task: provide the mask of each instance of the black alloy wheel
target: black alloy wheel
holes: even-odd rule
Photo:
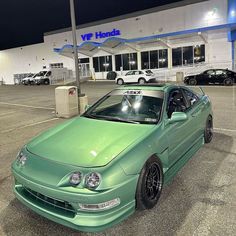
[[[154,207],[157,203],[160,197],[162,189],[163,183],[163,173],[162,166],[159,160],[154,156],[151,156],[145,164],[141,172],[138,183],[136,194],[136,206],[138,210],[150,209]]]
[[[204,133],[204,137],[205,143],[210,143],[212,141],[213,135],[213,120],[211,116],[209,116],[206,122],[205,132]]]

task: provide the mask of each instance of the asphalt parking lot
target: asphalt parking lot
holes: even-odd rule
[[[13,180],[10,167],[19,149],[35,135],[65,120],[55,118],[54,86],[0,86],[0,235],[120,235],[192,235],[235,235],[236,229],[236,130],[236,87],[208,86],[204,87],[204,91],[209,95],[213,103],[215,132],[214,139],[211,144],[205,146],[189,161],[168,186],[164,188],[159,202],[155,208],[149,211],[137,212],[122,223],[101,233],[93,234],[81,233],[57,224],[42,217],[31,211],[16,200],[12,191]],[[104,82],[91,82],[83,84],[82,91],[88,95],[90,104],[109,91],[117,86],[112,83]]]

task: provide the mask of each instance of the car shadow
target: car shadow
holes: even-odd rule
[[[185,229],[184,223],[190,219],[189,214],[196,204],[201,203],[208,205],[225,205],[224,201],[212,201],[207,194],[209,190],[212,190],[212,185],[211,183],[222,163],[231,153],[233,142],[233,138],[223,134],[215,133],[213,142],[204,146],[182,169],[167,186],[164,187],[161,197],[157,205],[152,210],[137,211],[126,220],[115,226],[100,233],[84,233],[73,230],[46,219],[38,215],[23,205],[15,198],[9,203],[9,205],[0,211],[0,225],[3,231],[7,235],[51,235],[81,235],[85,236],[92,235],[117,235],[121,236],[136,235],[156,235],[160,236],[165,235],[169,236],[174,235],[181,230],[182,235],[189,235],[182,232],[192,229]],[[205,214],[202,211],[198,214]],[[192,223],[197,225],[197,222]],[[194,234],[192,230],[191,235]]]

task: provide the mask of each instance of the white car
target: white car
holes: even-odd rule
[[[23,80],[22,78],[22,82],[21,80],[22,84],[27,85],[32,84],[32,82],[34,78],[36,75],[37,74],[33,74],[32,73],[28,74]]]
[[[121,85],[125,83],[136,83],[143,84],[149,82],[151,81],[149,80],[155,81],[156,78],[155,77],[153,73],[149,70],[144,70],[146,71],[140,70],[134,70],[127,72],[125,75],[121,76],[117,76],[116,81],[117,84]]]

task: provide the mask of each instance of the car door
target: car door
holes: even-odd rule
[[[134,77],[132,77],[134,73],[134,71],[129,71],[129,73],[128,71],[124,77],[124,82],[127,83],[132,83],[133,81],[132,82],[133,78]]]
[[[226,72],[225,70],[219,70],[219,69],[215,71],[215,83],[222,84],[227,77]]]
[[[181,158],[191,147],[193,143],[193,132],[195,133],[196,126],[193,122],[194,118],[193,117],[190,113],[186,112],[188,109],[188,104],[183,94],[181,89],[175,89],[171,90],[168,97],[166,111],[166,115],[167,119],[170,119],[173,112],[185,112],[187,115],[187,120],[170,124],[168,121],[165,127],[168,142],[169,162],[170,166],[171,166]],[[176,101],[178,101],[178,104],[176,104]]]
[[[137,83],[138,81],[139,75],[139,71],[133,71],[133,74],[131,79],[133,83]]]
[[[209,70],[208,69],[207,74],[205,78],[206,83],[208,84],[209,83],[213,83],[214,84],[216,79],[215,76],[215,70]]]

